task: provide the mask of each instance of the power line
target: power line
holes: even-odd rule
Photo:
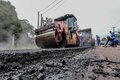
[[[60,5],[55,9],[54,8],[55,11],[59,9],[57,8],[59,8],[64,4],[66,4],[64,3],[68,0],[64,0],[62,4]]]
[[[111,27],[114,33],[116,32],[115,29],[116,28],[118,27]],[[114,26],[120,23],[120,19],[113,25]]]
[[[43,12],[43,14],[49,11],[56,6],[61,2],[64,0],[61,0],[52,7],[47,10],[48,11]]]
[[[40,22],[39,17],[40,17],[39,13],[43,11],[48,8],[58,0],[55,0],[43,9],[39,11],[38,10],[38,19],[37,26],[39,29],[39,20]],[[41,13],[41,15],[41,27],[42,25],[42,20],[43,18]]]
[[[41,27],[42,25],[43,19],[42,15],[50,10],[56,6],[61,2],[64,0],[61,0],[55,4],[55,5],[50,8],[49,7],[57,1],[58,0],[54,0],[52,3],[40,11],[38,11],[38,21],[37,25],[39,29],[39,13],[43,11],[48,8],[49,8],[48,10],[42,13],[41,14]]]
[[[120,23],[120,19],[113,25],[112,26],[118,25],[116,24]],[[114,33],[115,33],[115,28],[118,28],[116,27],[111,27]]]
[[[48,8],[58,0],[55,0],[43,9],[38,12],[41,12]]]

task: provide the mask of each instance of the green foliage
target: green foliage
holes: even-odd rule
[[[20,44],[23,48],[23,45],[29,44],[33,43],[34,39],[33,41],[34,34],[34,30],[32,25],[30,25],[30,24],[26,19],[20,20],[18,19],[17,14],[15,10],[15,7],[12,5],[11,4],[9,1],[0,0],[0,43],[12,42],[13,34],[15,38],[15,45],[20,46]]]
[[[18,38],[19,34],[22,30],[19,22],[20,22],[18,19],[17,14],[15,10],[15,7],[11,5],[11,4],[8,0],[7,2],[2,0],[0,0],[0,29],[1,35],[0,33],[1,38],[0,41],[3,42],[1,41],[7,42],[12,34],[15,34],[15,37]]]
[[[106,41],[107,40],[104,36],[101,40],[102,41]]]
[[[17,46],[22,47],[26,47],[30,46],[34,44],[34,30],[32,25],[30,25],[30,23],[25,19],[21,20],[18,22],[18,26],[19,24],[21,27],[19,30],[23,29],[22,30],[22,32],[19,39],[18,41],[17,39],[18,43],[17,41]]]
[[[23,33],[27,33],[28,34],[29,33],[33,38],[34,34],[34,31],[33,26],[27,21],[29,20],[24,19],[22,20],[21,21],[21,26],[23,29]]]
[[[116,34],[118,39],[120,40],[120,34]]]
[[[23,29],[21,26],[21,23],[19,19],[17,22],[17,25],[13,30],[12,34],[14,34],[16,38],[16,40],[20,38],[20,34],[22,33]]]

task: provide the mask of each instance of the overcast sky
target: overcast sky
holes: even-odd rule
[[[62,4],[64,4],[58,8],[57,7],[57,6],[43,15],[44,17],[48,17],[55,18],[69,13],[73,14],[77,17],[78,21],[79,28],[84,28],[91,27],[93,31],[93,34],[96,35],[96,34],[102,36],[107,35],[109,30],[112,30],[112,28],[110,27],[114,26],[118,28],[120,28],[120,23],[117,22],[120,22],[120,0],[63,0],[58,6]],[[55,0],[7,0],[10,1],[16,8],[16,10],[20,19],[27,19],[30,23],[31,24],[36,27],[37,25],[37,12],[41,10],[47,6],[52,2]],[[55,4],[52,5],[54,5],[61,0],[57,0]]]

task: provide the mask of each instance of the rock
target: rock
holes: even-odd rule
[[[56,69],[54,70],[55,74],[59,74],[60,72],[60,70],[58,69]]]
[[[7,80],[13,80],[10,76]]]
[[[97,74],[102,74],[103,72],[103,70],[101,69],[93,69],[92,71]]]
[[[96,80],[96,76],[95,75],[87,77],[90,78],[92,80]]]
[[[105,57],[105,60],[108,61],[109,61],[108,57]]]
[[[54,65],[54,63],[52,62],[48,62],[47,61],[46,66],[51,67],[55,66]]]
[[[118,68],[113,68],[113,70],[117,70],[115,71],[120,72],[120,69]]]
[[[84,78],[84,74],[81,74],[82,78]]]
[[[32,74],[36,72],[37,71],[33,69],[27,72],[30,74]]]
[[[12,78],[12,80],[19,80],[19,77],[14,77],[16,78]]]
[[[120,77],[120,73],[112,73],[111,75],[114,77]]]
[[[97,65],[101,68],[103,68],[105,67],[101,64]]]
[[[12,78],[12,80],[20,80],[21,75],[23,74],[21,73],[17,74],[19,75],[14,75]]]
[[[54,63],[54,66],[57,67],[62,67],[64,65],[61,63],[56,63],[58,62]]]
[[[44,76],[41,72],[37,77],[38,80],[43,80],[45,78],[45,74]]]
[[[90,66],[94,66],[93,62],[92,64],[91,62]]]
[[[78,69],[74,71],[77,73],[79,73],[81,71]]]
[[[101,69],[93,69],[92,71],[97,74],[102,74],[104,78],[105,77],[108,75],[108,76],[111,75],[107,72],[105,72]]]
[[[109,75],[107,76],[111,75],[107,72],[103,72],[103,77],[107,77],[105,76]]]
[[[62,71],[68,71],[68,68],[66,67],[62,69],[64,70]]]
[[[66,65],[66,63],[63,59],[62,64],[65,65]]]
[[[45,71],[43,70],[45,70],[43,66],[40,66],[39,68],[39,72],[41,72],[41,73]]]
[[[61,74],[59,74],[58,77],[58,79],[63,79],[65,77]]]

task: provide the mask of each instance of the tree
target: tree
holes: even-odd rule
[[[32,25],[30,25],[30,24],[26,19],[22,20],[18,19],[17,14],[16,10],[15,12],[15,7],[8,1],[0,0],[0,43],[7,43],[12,42],[12,37],[14,34],[15,38],[15,43],[16,45],[21,44],[20,41],[22,39],[24,39],[24,42],[21,43],[25,44],[27,42],[32,42],[34,35],[34,30]]]
[[[23,29],[21,34],[20,37],[19,42],[18,40],[18,45],[21,46],[28,46],[34,43],[34,30],[32,25],[29,25],[31,24],[27,21],[29,20],[24,19],[22,20],[20,20],[22,29]],[[22,42],[21,43],[21,41],[22,41]]]
[[[8,42],[10,37],[11,37],[12,34],[15,34],[16,39],[19,38],[20,33],[22,30],[22,28],[19,22],[20,22],[17,16],[17,14],[15,10],[15,7],[11,5],[11,4],[8,0],[8,2],[1,0],[0,3],[0,29],[1,35],[0,33],[1,38],[0,41],[3,42]]]
[[[107,40],[104,36],[101,40],[102,41],[106,41]]]

